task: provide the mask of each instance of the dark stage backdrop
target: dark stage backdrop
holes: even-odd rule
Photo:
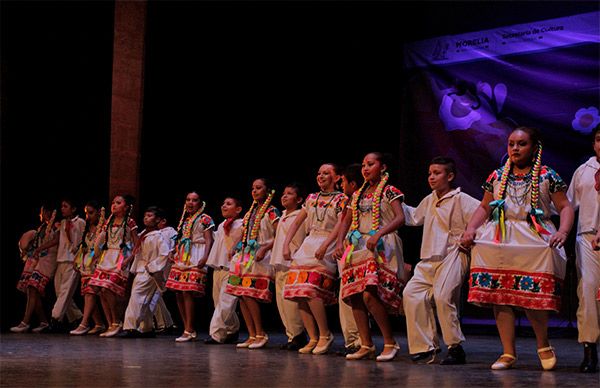
[[[249,205],[251,179],[262,175],[272,179],[280,193],[282,185],[293,180],[302,182],[312,191],[316,190],[315,174],[321,162],[332,161],[342,164],[361,161],[362,155],[374,149],[393,153],[396,184],[406,193],[408,203],[414,204],[429,191],[426,181],[426,165],[429,155],[413,145],[418,127],[402,121],[412,108],[406,98],[411,74],[404,69],[403,43],[582,13],[598,9],[595,2],[250,2],[152,2],[148,3],[141,170],[141,191],[137,210],[156,204],[166,208],[173,224],[177,221],[186,190],[197,189],[208,203],[207,211],[220,223],[219,205],[226,195],[237,195]],[[2,329],[18,323],[24,308],[24,296],[13,289],[22,268],[17,256],[16,241],[23,231],[35,225],[40,199],[72,196],[81,202],[95,197],[107,205],[112,57],[113,2],[58,3],[2,2],[2,6],[2,182],[1,201]],[[420,230],[402,230],[408,262],[418,257]],[[201,328],[206,330],[211,298],[204,298],[200,307]],[[168,300],[173,316],[178,316],[175,304]],[[434,144],[432,139],[423,139],[423,144]],[[277,317],[269,324],[279,325]]]

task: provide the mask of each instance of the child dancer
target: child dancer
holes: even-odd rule
[[[95,269],[98,256],[95,244],[101,228],[105,221],[105,212],[104,207],[100,209],[98,203],[94,201],[90,201],[85,205],[86,224],[81,242],[73,264],[75,269],[81,274],[81,294],[84,298],[84,309],[82,321],[78,327],[70,332],[71,335],[96,334],[102,332],[107,328],[104,325],[100,311],[97,305],[97,292],[89,284]],[[95,325],[93,328],[89,325],[92,318]]]
[[[153,275],[162,272],[166,264],[169,252],[169,246],[158,228],[159,221],[165,217],[162,209],[152,206],[145,211],[143,223],[144,222],[145,229],[140,236],[133,253],[135,257],[130,271],[135,274],[129,301],[125,314],[124,324],[123,328],[129,337],[149,337],[154,335],[153,327],[152,312],[149,307],[154,295],[158,290],[158,284]]]
[[[19,241],[19,249],[25,264],[23,271],[17,285],[17,289],[27,295],[27,303],[23,319],[20,324],[10,328],[11,332],[24,333],[30,329],[33,316],[35,315],[39,325],[31,330],[39,334],[49,326],[42,302],[47,284],[53,278],[56,268],[56,254],[57,248],[55,244],[46,249],[38,249],[45,243],[54,239],[55,231],[54,223],[57,212],[45,204],[41,209],[39,216],[41,223],[37,230],[26,232]]]
[[[105,317],[110,324],[108,330],[99,336],[103,337],[112,337],[118,334],[122,328],[119,305],[124,297],[128,278],[128,272],[127,267],[131,259],[132,248],[137,240],[137,225],[131,216],[133,204],[133,197],[126,195],[116,195],[113,200],[111,206],[111,214],[102,228],[99,240],[100,245],[95,247],[100,255],[96,268],[88,285],[95,287],[95,291],[99,293]]]
[[[229,197],[223,201],[221,208],[222,215],[225,219],[218,227],[215,236],[215,242],[209,255],[207,265],[213,268],[213,293],[214,311],[210,324],[209,333],[210,337],[206,339],[204,343],[211,344],[234,343],[238,340],[240,323],[236,311],[238,298],[225,292],[229,278],[229,271],[230,253],[236,244],[241,240],[242,230],[242,222],[240,215],[242,210],[241,201],[235,198]]]
[[[275,270],[275,280],[277,305],[280,316],[285,328],[288,339],[287,343],[281,346],[282,349],[292,350],[296,351],[305,346],[307,341],[302,320],[298,306],[298,303],[284,298],[283,294],[289,268],[290,262],[283,257],[283,245],[292,224],[300,212],[299,206],[303,203],[305,196],[300,186],[294,182],[286,186],[282,195],[281,202],[284,209],[277,227],[276,235],[271,257],[271,264]],[[300,225],[291,241],[290,250],[292,254],[297,251],[306,235],[304,223]]]
[[[72,299],[79,280],[79,274],[73,266],[74,258],[82,239],[83,232],[87,223],[76,214],[77,209],[72,200],[62,200],[61,211],[63,218],[60,225],[59,232],[57,258],[57,268],[54,279],[56,295],[56,301],[52,310],[52,318],[51,325],[56,328],[60,327],[65,314],[69,322],[71,323],[82,318],[82,313]]]
[[[171,268],[171,261],[168,260],[162,272],[152,274],[157,281],[159,287],[151,301],[150,305],[150,309],[153,313],[156,324],[156,332],[160,333],[174,327],[174,323],[171,315],[164,301],[162,294],[166,291],[165,284]],[[159,221],[158,227],[162,236],[169,248],[169,252],[173,251],[175,245],[175,241],[177,237],[177,231],[172,227],[168,225],[168,220],[164,218]]]
[[[492,305],[504,352],[490,368],[497,370],[512,368],[516,360],[514,307],[524,309],[536,335],[538,355],[544,370],[553,369],[557,363],[553,348],[548,344],[548,310],[559,311],[561,287],[566,268],[566,257],[563,247],[573,222],[574,213],[565,193],[567,187],[561,178],[550,168],[541,165],[542,146],[538,129],[520,126],[509,135],[507,150],[509,157],[504,166],[491,174],[484,185],[485,193],[480,205],[473,215],[460,243],[467,248],[473,245],[471,256],[469,302],[481,305]],[[560,227],[558,231],[549,219],[552,203],[560,214]],[[485,224],[475,240],[477,230],[491,214],[491,220]]]
[[[401,308],[401,281],[404,269],[401,240],[395,232],[404,222],[404,214],[402,208],[403,194],[396,188],[387,184],[388,176],[385,172],[388,168],[388,164],[381,153],[375,152],[366,155],[363,160],[362,171],[365,181],[362,187],[353,194],[351,205],[351,216],[345,224],[351,223],[348,235],[349,244],[342,258],[344,265],[342,276],[342,297],[350,301],[354,317],[360,334],[361,344],[360,350],[345,357],[349,360],[355,360],[372,357],[375,351],[370,332],[368,314],[372,314],[379,327],[384,338],[384,348],[381,354],[377,357],[377,361],[388,361],[394,358],[399,348],[394,338],[387,312],[398,314]]]
[[[579,335],[578,341],[584,345],[584,358],[580,366],[580,372],[593,373],[597,371],[598,362],[597,343],[600,338],[600,304],[597,300],[598,290],[600,286],[600,250],[593,250],[595,234],[600,231],[600,125],[593,130],[593,148],[596,154],[577,169],[574,174],[567,195],[575,210],[579,209],[576,243],[576,256],[579,284],[577,289],[579,300],[579,305],[577,313],[577,324]]]
[[[263,328],[259,302],[271,302],[274,276],[273,269],[269,263],[271,250],[279,217],[279,211],[271,205],[274,192],[269,190],[266,179],[258,178],[252,183],[252,192],[253,202],[251,207],[244,217],[242,226],[243,230],[241,241],[234,247],[235,255],[231,262],[229,279],[226,292],[241,298],[240,305],[243,317],[249,332],[249,338],[242,343],[237,344],[237,348],[244,348],[255,349],[264,347],[268,341],[268,337]]]
[[[184,333],[175,340],[178,342],[186,342],[196,340],[197,336],[194,326],[195,310],[195,298],[204,296],[207,272],[205,266],[213,241],[213,234],[214,224],[212,218],[208,215],[203,213],[206,204],[200,201],[200,197],[197,192],[193,191],[187,194],[183,213],[179,223],[177,241],[173,261],[173,265],[170,271],[166,287],[176,292],[177,303],[184,326]]]
[[[342,299],[340,286],[338,299],[339,307],[339,318],[345,343],[345,347],[343,355],[352,354],[360,349],[360,335],[353,315],[351,306]],[[355,163],[346,167],[342,174],[342,192],[350,199],[354,192],[362,186],[363,180],[361,169],[361,164]],[[343,256],[344,248],[345,232],[340,226],[336,245],[336,249],[334,256],[338,261],[338,270],[341,275],[343,269],[343,262],[339,260]],[[341,223],[343,224],[346,217],[351,217],[348,207],[344,208]]]
[[[461,344],[465,339],[460,327],[457,304],[460,296],[460,292],[469,264],[469,257],[459,246],[460,237],[474,211],[479,205],[479,201],[462,192],[459,188],[452,188],[456,175],[456,164],[451,158],[437,157],[430,162],[428,177],[428,182],[433,192],[422,200],[416,209],[405,205],[406,225],[424,227],[420,254],[421,260],[416,266],[413,276],[403,291],[403,304],[406,318],[409,352],[415,355],[411,358],[414,362],[425,360],[429,363],[434,362],[439,345],[437,333],[436,311],[444,341],[448,348],[448,356],[439,363],[445,365],[465,364],[466,356]]]
[[[308,235],[293,256],[293,261],[288,273],[288,277],[284,290],[284,298],[295,300],[299,305],[300,312],[304,326],[309,334],[310,340],[306,346],[299,350],[300,353],[325,354],[335,339],[328,326],[325,306],[336,302],[336,296],[334,291],[336,276],[336,262],[333,257],[334,245],[338,229],[335,228],[341,218],[341,212],[346,207],[347,197],[342,193],[335,190],[336,185],[341,178],[337,166],[329,162],[320,166],[317,176],[317,182],[321,191],[309,195],[300,213],[290,228],[283,245],[283,255],[287,260],[291,260],[291,242],[300,227],[304,222]]]

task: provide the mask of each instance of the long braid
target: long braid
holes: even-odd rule
[[[358,230],[358,208],[360,201],[362,195],[368,182],[365,180],[362,185],[357,191],[356,195],[353,199],[351,203],[352,221],[350,228],[350,231],[357,230]]]
[[[112,230],[112,226],[114,222],[114,216],[112,212],[111,213],[108,219],[103,227],[103,228],[106,233],[105,234],[105,241],[102,247],[102,251],[104,251],[108,250],[108,246],[109,234],[110,234]],[[100,236],[101,232],[97,235]],[[102,230],[99,231],[102,232]]]
[[[508,177],[510,173],[511,167],[510,155],[503,167],[502,172],[500,179],[500,183],[499,194],[500,199],[504,199],[506,194],[507,188]]]
[[[81,248],[85,251],[87,251],[88,247],[87,243],[86,242],[86,238],[89,232],[91,225],[91,221],[87,220],[85,226],[82,236],[80,247]]]
[[[534,162],[532,174],[531,202],[531,209],[538,209],[539,193],[540,186],[539,179],[541,170],[541,166],[542,144],[538,140],[538,147],[536,155]]]
[[[187,212],[185,202],[183,208],[183,209],[178,225],[176,231],[177,229],[176,241],[180,241],[183,233],[183,229],[182,227],[186,218]]]
[[[127,224],[131,214],[133,205],[130,204],[127,212],[121,226],[123,231],[122,241],[120,245],[121,250],[122,249],[126,247],[126,241],[125,243],[126,237],[126,232]]]

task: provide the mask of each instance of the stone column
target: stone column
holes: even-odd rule
[[[110,168],[109,190],[110,200],[117,194],[121,193],[130,194],[139,199],[140,146],[143,111],[144,61],[145,33],[147,5],[146,1],[124,1],[116,0],[115,5],[112,92]]]

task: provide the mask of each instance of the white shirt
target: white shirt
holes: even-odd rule
[[[590,233],[596,233],[600,227],[600,194],[595,188],[595,174],[600,168],[600,164],[595,155],[586,162],[577,168],[574,174],[568,190],[567,195],[574,209],[579,211],[577,234]]]
[[[175,246],[175,241],[174,237],[177,235],[177,231],[172,227],[168,226],[159,230],[161,234],[166,241],[168,245],[170,250],[172,250]]]
[[[59,230],[59,238],[57,256],[57,262],[73,262],[76,254],[72,252],[81,242],[86,223],[84,220],[77,216],[69,220],[64,218],[61,222]],[[67,222],[71,222],[71,227],[69,236],[67,236],[66,228]]]
[[[148,270],[151,274],[157,272],[163,269],[167,263],[167,257],[170,250],[167,242],[162,235],[161,230],[155,230],[142,237],[143,238],[139,252],[135,256],[130,272],[135,273],[142,273],[146,272],[146,265],[148,266]]]
[[[238,218],[232,223],[229,235],[226,234],[224,228],[225,220],[218,226],[213,245],[207,261],[207,265],[216,269],[225,269],[229,268],[229,260],[228,253],[233,249],[233,243],[241,240],[243,219]]]
[[[283,212],[278,225],[272,250],[270,264],[277,267],[278,266],[285,270],[287,268],[291,265],[291,261],[287,261],[283,256],[283,244],[286,237],[291,226],[300,212],[300,208],[289,213],[285,209]],[[290,242],[290,250],[292,255],[297,251],[307,234],[305,226],[306,222],[303,222]]]
[[[457,244],[461,235],[464,231],[473,213],[481,202],[460,191],[459,187],[439,198],[435,191],[423,199],[416,208],[403,204],[405,215],[405,225],[410,226],[424,226],[420,257],[422,259],[440,259],[445,257],[451,248]]]

